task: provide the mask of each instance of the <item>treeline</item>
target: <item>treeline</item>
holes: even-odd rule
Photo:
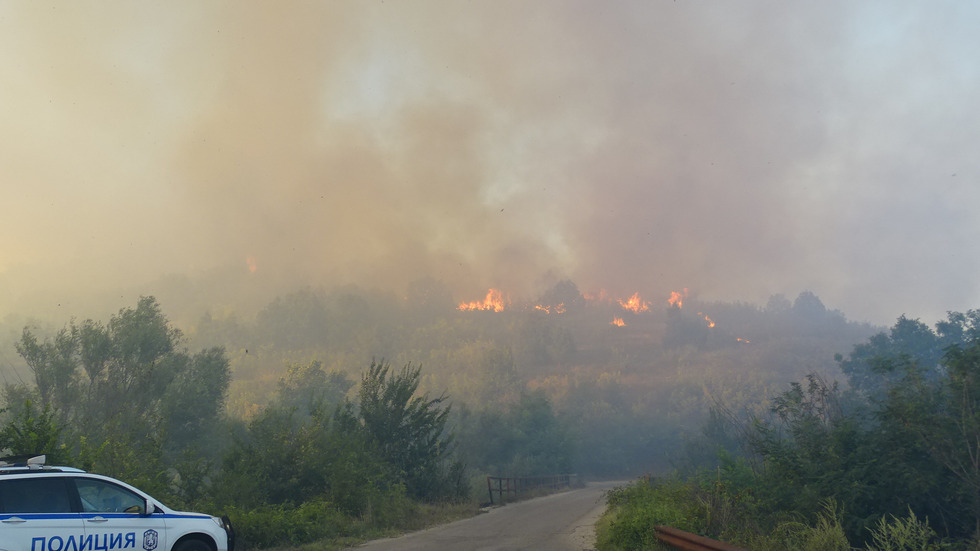
[[[7,385],[4,389],[5,412],[0,438],[0,449],[11,454],[47,453],[49,464],[68,464],[123,479],[176,506],[231,514],[245,542],[258,547],[357,534],[365,530],[414,526],[418,503],[462,500],[469,490],[447,426],[450,406],[445,397],[418,393],[421,368],[408,365],[396,371],[385,361],[372,362],[361,378],[354,401],[346,398],[355,383],[343,374],[323,372],[318,362],[290,366],[263,412],[246,421],[223,416],[222,408],[230,379],[229,363],[222,348],[209,348],[192,355],[182,345],[182,333],[171,326],[153,297],[146,297],[134,309],[123,309],[106,324],[90,321],[69,324],[52,337],[41,339],[27,327],[16,347],[32,372],[34,385]]]
[[[308,288],[275,299],[251,317],[238,313],[206,314],[182,331],[172,325],[155,299],[149,296],[105,321],[71,321],[59,330],[25,327],[13,345],[20,365],[4,365],[4,372],[24,375],[5,379],[0,447],[15,452],[47,452],[51,463],[65,463],[122,478],[179,507],[229,513],[257,546],[354,535],[369,530],[416,526],[434,503],[466,503],[471,508],[483,493],[471,492],[485,475],[519,476],[573,472],[588,476],[615,477],[666,471],[683,458],[684,445],[709,417],[710,405],[721,402],[760,413],[767,396],[810,371],[832,376],[840,373],[832,355],[875,333],[870,326],[850,322],[806,291],[793,301],[776,295],[763,308],[741,303],[703,303],[687,299],[683,308],[651,305],[647,311],[627,311],[614,300],[586,300],[571,281],[559,283],[535,304],[498,311],[463,312],[441,284],[426,279],[399,296],[347,288],[327,292]]]
[[[232,312],[203,316],[190,326],[188,341],[199,347],[225,346],[233,375],[227,406],[230,416],[248,419],[267,405],[278,380],[290,364],[318,360],[325,371],[343,373],[356,380],[372,358],[386,358],[394,365],[423,365],[420,388],[433,394],[447,393],[454,403],[450,424],[458,427],[460,448],[471,450],[487,441],[509,442],[507,434],[473,433],[479,419],[485,428],[507,432],[507,426],[495,420],[501,412],[528,408],[524,393],[541,392],[564,431],[565,460],[579,473],[609,477],[668,469],[685,436],[698,430],[715,398],[736,404],[760,404],[760,399],[808,372],[835,375],[840,371],[832,356],[873,335],[877,328],[847,321],[841,312],[826,308],[815,294],[803,291],[793,300],[777,295],[761,308],[747,303],[700,302],[690,297],[681,308],[668,306],[666,299],[646,301],[647,311],[629,311],[613,298],[587,300],[572,281],[560,282],[532,302],[508,305],[503,311],[461,311],[447,288],[436,280],[420,280],[400,296],[348,287],[328,291],[308,288],[275,299],[251,317]],[[468,465],[478,470],[501,467],[500,461],[483,460],[484,454],[470,454]],[[489,472],[517,476],[549,473],[536,468],[531,472]],[[619,317],[625,326],[611,325]]]
[[[980,310],[951,314],[932,329],[917,320],[901,317],[894,326],[837,357],[844,385],[811,374],[774,398],[766,415],[746,415],[718,404],[697,445],[692,447],[688,467],[665,479],[643,480],[614,493],[602,533],[602,550],[635,549],[654,546],[653,525],[665,524],[739,544],[752,550],[819,549],[917,550],[977,549],[980,540]]]

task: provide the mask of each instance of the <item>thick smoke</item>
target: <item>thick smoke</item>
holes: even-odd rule
[[[477,299],[491,286],[528,297],[567,277],[583,288],[624,296],[638,290],[652,297],[687,286],[705,298],[763,302],[771,294],[811,290],[853,318],[887,323],[903,313],[932,322],[946,311],[976,307],[979,223],[970,208],[980,197],[975,146],[978,130],[977,7],[899,2],[823,2],[805,6],[752,1],[723,6],[681,2],[379,2],[266,4],[259,2],[72,5],[31,3],[0,6],[0,158],[4,171],[0,226],[0,309],[48,308],[96,293],[125,305],[174,278],[214,284],[214,294],[198,289],[202,301],[272,294],[296,286],[357,284],[397,290],[425,275],[446,281],[461,299]]]

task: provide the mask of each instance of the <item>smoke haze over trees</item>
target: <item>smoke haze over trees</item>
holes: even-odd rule
[[[12,3],[0,7],[0,63],[8,68],[0,110],[4,175],[0,225],[0,311],[59,322],[69,316],[104,318],[144,296],[156,296],[183,325],[209,308],[257,309],[296,287],[358,285],[403,294],[406,283],[430,276],[443,280],[459,301],[495,286],[527,301],[562,279],[572,279],[586,292],[657,295],[689,286],[711,300],[765,301],[768,295],[809,289],[856,320],[886,325],[903,314],[931,321],[978,303],[976,220],[968,206],[979,202],[976,111],[979,8],[971,3],[865,2],[832,1],[781,7],[755,0],[723,6],[681,2],[501,2],[462,4],[451,1],[270,6],[256,1],[230,5],[110,4]]]
[[[969,367],[971,357],[943,356],[949,342],[968,341],[977,325],[967,310],[980,302],[978,139],[980,5],[831,0],[805,5],[569,1],[431,2],[140,4],[112,1],[95,8],[81,4],[32,2],[0,4],[0,314],[0,382],[4,387],[0,448],[52,448],[52,456],[126,477],[181,502],[227,507],[256,528],[266,519],[330,510],[319,526],[343,526],[353,517],[397,525],[410,503],[461,495],[467,474],[536,474],[568,468],[600,477],[669,470],[718,404],[764,416],[774,399],[812,372],[873,400],[888,397],[905,372],[865,370],[892,350],[914,350],[927,362]],[[363,403],[371,386],[398,389],[407,401],[381,400],[388,413],[405,413],[438,450],[434,457],[388,450]],[[287,464],[306,478],[281,479],[276,464]]]
[[[231,511],[256,543],[269,544],[348,534],[341,527],[349,516],[377,526],[410,526],[412,503],[462,498],[473,490],[472,481],[489,474],[511,476],[577,472],[588,476],[617,477],[666,472],[712,460],[709,448],[699,448],[699,433],[719,420],[711,414],[721,404],[730,410],[763,417],[769,410],[786,412],[784,422],[807,412],[814,387],[790,386],[811,376],[821,381],[848,380],[864,400],[896,395],[883,372],[900,373],[908,358],[933,366],[942,347],[974,338],[977,313],[952,314],[933,331],[917,320],[902,317],[890,331],[852,322],[807,290],[792,299],[774,295],[764,305],[702,301],[686,290],[658,299],[582,295],[573,281],[561,281],[532,302],[519,303],[493,291],[474,303],[452,304],[437,280],[417,283],[418,293],[404,297],[350,287],[322,290],[304,288],[272,300],[255,314],[204,315],[184,330],[171,325],[156,299],[147,296],[105,321],[69,321],[61,330],[28,326],[15,342],[21,365],[7,365],[0,445],[12,451],[49,450],[53,458],[128,478],[172,501]],[[888,419],[902,419],[901,403],[917,408],[915,400],[896,400]],[[948,356],[951,366],[971,366],[969,357]],[[954,461],[963,450],[936,447]],[[308,521],[321,528],[295,532]],[[718,440],[740,454],[729,438]],[[973,392],[963,385],[953,392]]]
[[[849,354],[836,356],[845,377],[839,383],[811,373],[771,399],[767,413],[746,414],[717,404],[698,444],[711,450],[700,463],[694,453],[677,476],[663,482],[639,482],[614,494],[601,549],[629,549],[654,540],[653,526],[667,524],[735,543],[749,549],[852,549],[856,544],[865,549],[976,549],[980,536],[980,387],[980,311],[953,312],[933,328],[902,316],[892,328],[856,345]]]

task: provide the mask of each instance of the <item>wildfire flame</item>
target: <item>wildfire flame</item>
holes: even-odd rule
[[[610,322],[611,325],[618,327],[622,327],[627,326],[625,322],[622,318],[618,317],[614,317],[613,321]]]
[[[738,343],[748,344],[751,342],[750,340],[739,337],[736,338],[736,339]]]
[[[709,328],[711,328],[715,327],[715,322],[708,316],[700,312],[699,311],[699,315],[704,317],[704,319],[707,323]]]
[[[505,309],[506,303],[501,292],[498,290],[491,288],[483,301],[464,302],[459,304],[458,309],[461,311],[489,311],[500,312]]]
[[[250,273],[255,273],[257,270],[257,260],[255,256],[249,255],[245,259],[246,265]]]
[[[536,305],[534,308],[547,314],[562,314],[566,312],[566,308],[564,303],[561,303],[557,305]]]
[[[668,302],[669,306],[678,308],[679,309],[683,307],[683,300],[688,297],[689,292],[688,288],[683,288],[682,292],[672,291],[670,297],[667,302]]]
[[[621,300],[617,300],[623,309],[638,313],[648,311],[650,304],[641,298],[638,292],[633,294],[630,298],[625,301]]]

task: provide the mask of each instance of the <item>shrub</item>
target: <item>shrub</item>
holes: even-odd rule
[[[919,520],[909,508],[909,517],[899,518],[892,516],[891,522],[884,516],[879,520],[875,527],[870,529],[872,536],[871,541],[867,547],[867,551],[931,551],[940,549],[939,545],[935,542],[937,535],[927,522]]]
[[[325,501],[314,500],[305,502],[299,506],[285,505],[265,505],[248,509],[235,507],[227,511],[240,541],[249,549],[264,548],[280,545],[294,545],[334,536],[350,535],[349,527],[352,523],[350,518]]]
[[[609,523],[603,526],[598,537],[602,549],[639,549],[654,548],[659,544],[653,527],[657,525],[668,525],[679,529],[696,533],[701,532],[704,526],[704,519],[695,502],[689,496],[690,489],[677,482],[656,482],[638,481],[630,485],[610,491],[607,499],[609,507],[613,512]]]
[[[829,500],[823,503],[823,511],[818,513],[815,527],[802,522],[784,523],[777,528],[774,539],[784,541],[788,549],[803,551],[850,551],[851,547],[845,534],[841,521],[841,514],[835,501]]]

